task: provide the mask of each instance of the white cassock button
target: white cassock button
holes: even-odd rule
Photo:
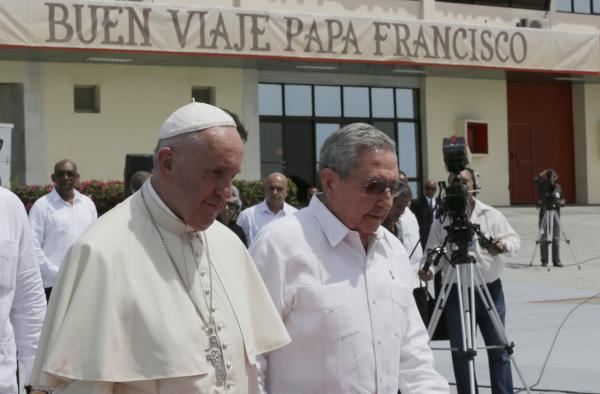
[[[372,303],[374,306],[376,304],[376,300],[373,300]]]
[[[228,345],[227,343],[222,343],[222,346],[223,350],[227,349]]]
[[[232,365],[230,362],[226,362],[226,367],[227,369],[231,369]]]
[[[207,275],[206,274],[206,272],[207,271],[204,270],[200,271],[200,275],[203,276]]]
[[[210,293],[210,289],[209,291],[208,289],[203,292],[207,295],[211,294]]]
[[[230,389],[232,388],[234,384],[232,382],[228,382],[226,386],[228,388],[226,389]]]

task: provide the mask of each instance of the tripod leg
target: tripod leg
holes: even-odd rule
[[[475,343],[475,317],[473,313],[474,301],[474,293],[472,269],[472,264],[458,264],[456,293],[458,298],[458,313],[460,325],[460,343],[457,343],[456,332],[449,332],[451,341],[458,345],[458,349],[454,350],[452,356],[456,379],[458,388],[461,393],[465,392],[465,386],[469,386],[469,394],[476,394],[477,392],[475,377],[474,358],[476,354]],[[468,369],[465,371],[465,361]],[[447,319],[451,318],[447,313]],[[467,380],[465,382],[465,372]]]
[[[451,289],[451,286],[454,281],[456,274],[454,267],[450,267],[450,268],[444,276],[444,280],[439,294],[432,314],[430,320],[428,327],[428,333],[431,341],[435,332],[440,320],[442,312],[446,304],[447,299]]]
[[[504,328],[504,311],[500,314],[496,308],[494,298],[498,298],[501,306],[504,306],[504,301],[501,283],[499,280],[489,285],[487,285],[479,267],[475,267],[478,293],[479,299],[486,311],[488,319],[480,319],[479,323],[488,351],[488,357],[490,365],[490,378],[492,382],[492,391],[496,390],[499,392],[512,392],[513,390],[509,357],[523,385],[528,393],[530,393],[529,387],[526,382],[518,366],[513,353],[514,347],[514,343],[509,341]],[[493,298],[487,286],[493,286],[492,289],[495,295]]]
[[[538,233],[536,238],[535,245],[530,261],[529,266],[532,266],[538,244],[540,245],[540,254],[541,252],[541,241],[543,234],[543,230],[545,227],[546,218],[546,214],[544,214],[544,215],[541,222],[539,226]]]

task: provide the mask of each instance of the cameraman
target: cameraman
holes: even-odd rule
[[[480,226],[481,232],[487,237],[492,237],[495,242],[486,249],[482,248],[478,242],[473,243],[473,249],[476,265],[480,270],[486,282],[489,292],[503,324],[505,320],[505,303],[500,275],[503,269],[503,263],[499,255],[504,253],[508,256],[515,256],[520,246],[520,239],[502,214],[494,208],[483,203],[476,199],[476,194],[479,190],[474,190],[474,180],[473,171],[467,168],[459,173],[467,188],[468,196],[467,200],[469,221]],[[513,387],[510,361],[508,352],[503,349],[487,349],[490,377],[493,394],[513,394]],[[449,294],[444,310],[451,347],[456,348],[462,348],[462,337],[460,321],[461,313],[458,302],[457,287],[454,283]],[[476,290],[475,312],[476,320],[486,345],[490,346],[502,344],[502,340],[498,334]],[[458,393],[463,394],[470,392],[468,360],[467,354],[457,351],[452,351],[452,359]],[[432,225],[426,248],[427,251],[443,244],[446,234],[444,227],[450,223],[446,217],[443,222],[436,220]],[[427,272],[420,270],[419,275],[422,280],[430,280],[436,268],[432,266]],[[449,264],[443,264],[443,275],[447,274]],[[446,250],[452,250],[452,245],[448,245]]]
[[[556,172],[552,169],[547,169],[542,171],[534,177],[534,181],[537,187],[539,193],[540,199],[537,204],[540,209],[539,214],[539,227],[541,235],[540,242],[541,265],[545,267],[548,263],[548,239],[547,228],[544,224],[543,219],[546,213],[548,213],[547,220],[553,220],[552,233],[552,262],[555,267],[564,267],[560,261],[560,207],[565,205],[560,185],[556,183],[558,176]],[[556,212],[556,215],[552,214],[552,210]]]

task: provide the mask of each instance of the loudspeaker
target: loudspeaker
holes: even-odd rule
[[[125,194],[127,196],[131,195],[129,186],[131,177],[135,172],[140,171],[146,171],[151,172],[153,165],[153,154],[127,154],[125,158],[124,178]]]

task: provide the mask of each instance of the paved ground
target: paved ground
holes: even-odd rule
[[[533,265],[529,266],[537,235],[537,211],[534,207],[500,208],[522,239],[521,249],[517,257],[507,261],[503,277],[507,307],[507,336],[516,344],[514,356],[528,386],[533,386],[535,393],[600,393],[600,207],[564,207],[562,213],[563,230],[571,241],[572,254],[566,242],[561,242],[561,255],[564,268],[541,268],[537,247]],[[450,382],[454,382],[449,351],[435,350],[437,368]],[[485,352],[481,350],[475,359],[479,386],[489,386],[489,376]],[[513,378],[516,388],[524,386],[513,367]],[[478,391],[482,394],[491,393],[491,389],[483,387]],[[439,341],[432,344],[438,347],[447,346],[447,342]],[[556,341],[544,369],[544,364],[556,337]],[[592,297],[590,301],[579,305]]]

